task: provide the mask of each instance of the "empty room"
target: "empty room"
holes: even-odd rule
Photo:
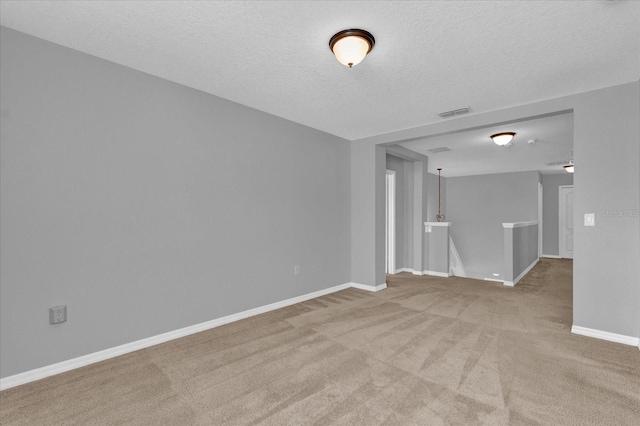
[[[452,424],[637,425],[640,414],[640,1],[579,1],[0,1],[0,425],[249,425],[415,425]]]

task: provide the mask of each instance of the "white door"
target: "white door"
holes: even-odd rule
[[[573,207],[573,186],[559,186],[559,236],[560,256],[563,258],[568,258],[573,259],[573,234],[574,230]]]
[[[395,171],[387,170],[386,173],[386,232],[385,257],[386,255],[385,269],[387,274],[394,274],[396,269],[395,266],[395,213],[396,209],[395,202]]]

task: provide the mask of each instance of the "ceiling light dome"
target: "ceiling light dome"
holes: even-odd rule
[[[358,29],[348,29],[337,33],[329,40],[329,46],[339,62],[351,68],[361,62],[367,54],[371,51],[375,44],[375,40],[372,34],[364,30]]]
[[[574,173],[574,164],[571,162],[570,164],[563,166],[565,170],[566,171],[570,173]]]
[[[502,132],[490,136],[490,137],[493,141],[495,143],[500,146],[504,146],[510,143],[513,138],[516,134],[517,133],[511,132]]]

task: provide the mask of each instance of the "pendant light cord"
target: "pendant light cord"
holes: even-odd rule
[[[438,168],[439,175],[438,186],[438,214],[440,217],[441,213],[441,182],[440,184],[441,176],[441,168]]]

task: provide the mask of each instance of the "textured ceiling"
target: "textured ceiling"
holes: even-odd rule
[[[534,1],[316,2],[271,1],[235,2],[145,1],[4,1],[0,2],[0,21],[2,25],[225,98],[351,140],[441,121],[437,113],[470,105],[473,114],[638,80],[640,76],[640,3],[619,1]],[[328,39],[337,31],[353,27],[369,30],[376,38],[376,47],[362,63],[350,70],[337,62],[328,48]]]
[[[442,176],[449,177],[525,171],[539,171],[544,174],[566,173],[562,164],[546,165],[550,163],[561,163],[568,164],[569,160],[573,160],[573,113],[565,113],[557,115],[520,121],[506,125],[492,126],[444,135],[435,136],[399,144],[406,148],[429,157],[429,173],[438,174],[437,168],[442,168]],[[499,147],[488,136],[505,131],[514,131],[516,135],[508,147]],[[432,153],[427,150],[445,147],[451,151]]]

